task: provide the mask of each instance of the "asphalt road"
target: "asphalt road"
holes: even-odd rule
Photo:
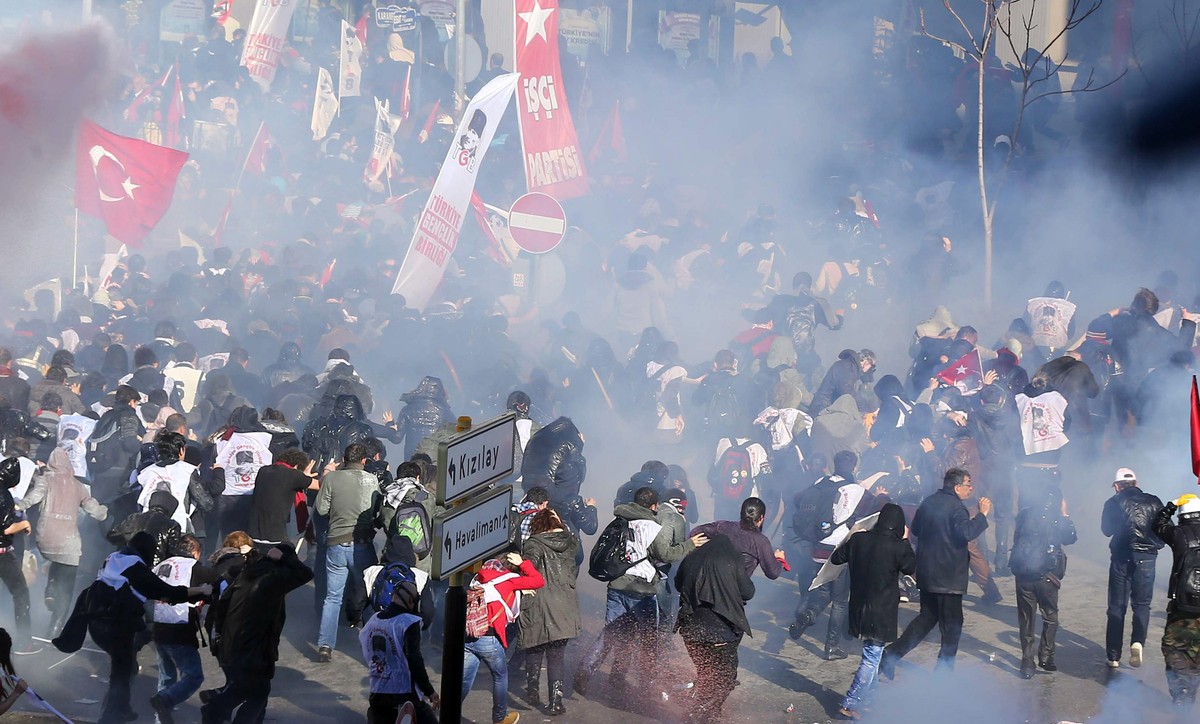
[[[1057,674],[1040,673],[1030,682],[1016,677],[1019,655],[1011,577],[999,582],[1006,599],[995,607],[980,604],[977,590],[967,596],[965,629],[955,673],[933,673],[937,632],[902,663],[895,681],[882,684],[870,721],[906,722],[971,721],[975,724],[1076,721],[1156,723],[1173,721],[1158,644],[1164,620],[1161,594],[1157,596],[1146,662],[1139,670],[1124,667],[1113,674],[1105,667],[1103,646],[1106,567],[1084,554],[1074,555],[1063,590]],[[756,576],[759,594],[750,606],[754,635],[741,646],[739,682],[725,707],[727,721],[760,724],[801,724],[829,721],[857,667],[857,642],[845,642],[851,658],[829,663],[819,658],[826,626],[823,618],[798,645],[784,631],[798,596],[791,581],[768,582]],[[332,664],[316,664],[315,639],[317,621],[310,586],[293,593],[267,720],[302,723],[363,721],[366,701],[365,671],[354,632],[343,627]],[[609,690],[604,672],[594,678],[586,700],[572,693],[560,723],[678,721],[687,692],[678,688],[693,677],[690,663],[677,636],[659,669],[656,683],[619,698]],[[68,658],[48,647],[43,653],[18,658],[18,670],[40,694],[74,720],[94,720],[104,693],[108,658],[86,650]],[[579,584],[587,623],[585,634],[568,648],[568,664],[572,670],[601,624],[603,587],[584,576]],[[147,701],[155,690],[157,667],[152,646],[141,653],[142,674],[133,682],[134,704],[147,722],[153,719]],[[464,705],[464,720],[488,724],[490,711],[490,679],[485,668]],[[555,721],[529,708],[523,700],[523,678],[513,676],[509,703],[528,722]],[[198,701],[194,698],[177,710],[177,722],[199,721]],[[224,680],[212,657],[204,652],[206,687]],[[426,647],[426,657],[437,686],[441,664],[441,649]],[[915,604],[901,607],[901,625],[916,615]],[[1169,552],[1160,559],[1160,588],[1165,584]],[[1080,545],[1095,549],[1097,541],[1086,539]],[[630,683],[639,680],[632,666]]]

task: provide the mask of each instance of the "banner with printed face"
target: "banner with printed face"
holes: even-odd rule
[[[339,103],[333,84],[332,76],[326,68],[320,67],[318,73],[311,126],[314,141],[322,140],[326,135],[330,126],[337,114]]]
[[[521,87],[517,103],[528,192],[544,192],[560,201],[587,195],[588,180],[563,85],[558,44],[559,9],[557,0],[515,0],[516,10],[514,17],[515,70],[521,75]]]
[[[481,164],[520,77],[517,72],[498,76],[485,85],[470,102],[465,112],[417,225],[408,251],[398,272],[392,293],[404,295],[407,306],[420,310],[426,307],[440,282],[446,266],[455,249]]]
[[[395,144],[394,135],[404,118],[391,115],[389,107],[390,101],[385,100],[381,103],[378,97],[374,98],[377,114],[375,123],[374,142],[371,156],[364,173],[364,182],[368,184],[378,181],[382,174],[387,172],[391,178],[390,165]]]
[[[247,34],[240,65],[246,67],[252,79],[265,90],[269,89],[278,68],[280,56],[298,0],[258,0]]]

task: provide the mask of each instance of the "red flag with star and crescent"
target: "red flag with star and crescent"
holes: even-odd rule
[[[82,212],[103,220],[110,235],[129,246],[139,246],[168,209],[171,203],[178,175],[190,155],[185,152],[114,134],[87,120],[82,120],[78,134],[75,194],[75,206]]]
[[[945,383],[956,387],[965,395],[974,394],[983,388],[983,375],[981,358],[978,350],[973,350],[962,357],[937,374],[937,378]]]

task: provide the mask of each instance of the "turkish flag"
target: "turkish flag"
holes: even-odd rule
[[[610,148],[614,153],[614,159],[619,162],[627,161],[627,148],[619,111],[619,101],[616,101],[588,156],[588,162],[594,163]]]
[[[82,120],[78,134],[75,194],[75,205],[81,212],[103,219],[110,235],[128,245],[139,246],[168,209],[171,203],[177,177],[189,154],[185,152],[114,134],[87,120]]]
[[[981,358],[978,350],[973,350],[962,357],[937,374],[937,378],[945,383],[956,387],[965,395],[974,394],[983,388],[983,375]]]
[[[269,154],[272,149],[279,151],[279,161],[282,168],[278,169],[279,173],[286,174],[286,160],[279,149],[279,144],[263,122],[262,122],[247,153],[242,172],[248,172],[257,176],[265,176],[269,171],[275,171],[274,167],[269,169],[270,161]]]
[[[1191,394],[1191,417],[1190,422],[1192,466],[1193,474],[1200,477],[1200,394],[1198,394],[1196,377],[1193,375],[1193,388]]]

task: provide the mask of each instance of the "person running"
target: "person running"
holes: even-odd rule
[[[34,646],[31,638],[30,599],[28,587],[22,570],[21,559],[17,552],[14,536],[31,532],[31,525],[19,512],[11,492],[21,481],[20,460],[14,456],[0,461],[0,578],[8,589],[13,601],[13,613],[16,626],[16,652],[21,653],[35,653],[38,648]]]
[[[153,627],[152,638],[157,652],[159,672],[157,693],[149,700],[159,724],[173,724],[173,709],[199,691],[204,679],[197,635],[201,626],[199,611],[195,605],[155,602],[153,609]],[[199,562],[203,547],[195,536],[185,535],[177,554],[165,560],[155,568],[155,574],[167,584],[194,586],[215,584],[219,576],[215,568]]]
[[[973,494],[973,485],[969,474],[961,468],[953,468],[945,473],[942,489],[925,499],[912,520],[911,532],[919,541],[916,558],[916,578],[920,594],[920,613],[906,628],[899,639],[885,649],[880,665],[880,674],[890,679],[894,678],[895,664],[920,643],[936,625],[942,634],[938,661],[938,667],[953,668],[963,625],[962,600],[967,590],[969,567],[968,543],[983,533],[988,525],[987,516],[991,510],[991,501],[985,497],[979,498],[979,514],[972,518],[963,502]]]
[[[1168,595],[1167,618],[1162,641],[1162,651],[1165,661],[1168,686],[1174,704],[1181,707],[1193,705],[1200,685],[1200,498],[1193,494],[1186,494],[1176,501],[1168,502],[1154,520],[1154,533],[1172,548],[1173,564]],[[1178,524],[1171,524],[1171,517],[1178,513]]]
[[[886,644],[896,640],[900,593],[899,580],[901,575],[912,575],[916,570],[916,559],[906,535],[905,515],[901,507],[890,503],[884,505],[874,526],[868,531],[853,535],[831,555],[830,562],[835,565],[847,565],[850,590],[848,613],[848,634],[863,641],[862,658],[853,680],[836,714],[837,719],[858,720],[877,682],[879,666]]]
[[[1136,474],[1130,468],[1120,468],[1112,484],[1115,494],[1106,501],[1102,511],[1101,530],[1109,539],[1110,559],[1106,632],[1107,665],[1114,669],[1119,667],[1126,611],[1131,607],[1133,614],[1129,664],[1135,668],[1140,667],[1144,654],[1144,646],[1148,633],[1158,551],[1165,545],[1154,533],[1153,522],[1164,506],[1159,498],[1140,489]]]
[[[523,547],[524,554],[545,579],[544,587],[524,601],[518,621],[520,625],[520,649],[526,652],[526,700],[531,706],[540,707],[542,702],[538,692],[543,658],[546,662],[548,694],[546,712],[555,717],[567,713],[563,703],[565,673],[565,650],[568,643],[580,635],[582,626],[576,582],[578,571],[575,554],[580,543],[553,509],[544,509],[533,515],[529,526],[530,534]]]
[[[1068,516],[1066,503],[1058,486],[1051,486],[1041,491],[1036,500],[1018,513],[1013,547],[1009,565],[1016,579],[1017,610],[1022,651],[1021,678],[1032,679],[1034,670],[1036,612],[1040,609],[1043,622],[1040,644],[1037,648],[1037,666],[1050,673],[1057,670],[1054,659],[1056,634],[1058,629],[1058,597],[1066,567],[1066,556],[1063,548],[1077,541],[1075,526]]]

